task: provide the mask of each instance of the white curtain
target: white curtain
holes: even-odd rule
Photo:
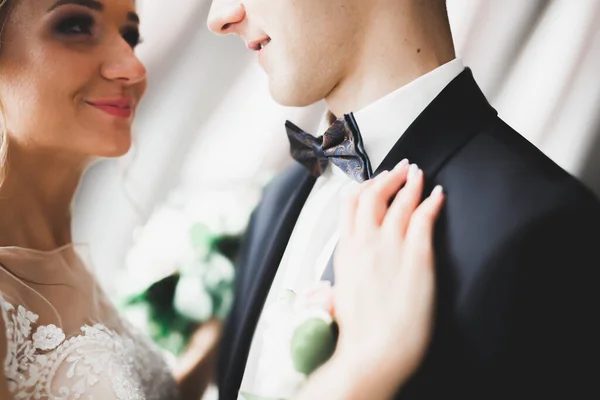
[[[316,128],[324,109],[323,103],[302,109],[278,106],[269,97],[266,78],[240,40],[234,37],[216,37],[206,29],[209,0],[179,0],[175,3],[150,0],[138,0],[144,41],[138,52],[149,69],[149,90],[138,114],[134,150],[126,158],[101,162],[92,168],[84,179],[75,204],[75,238],[90,244],[93,259],[103,281],[110,291],[113,286],[111,273],[122,266],[136,227],[144,223],[156,207],[175,196],[186,201],[201,201],[202,194],[218,188],[240,188],[259,185],[290,162],[283,123],[287,118],[307,129]],[[458,55],[472,68],[485,93],[504,119],[558,163],[600,194],[600,163],[596,156],[600,151],[600,0],[447,0]]]

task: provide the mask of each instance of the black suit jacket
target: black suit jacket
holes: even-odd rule
[[[444,186],[447,199],[436,229],[435,245],[438,290],[436,323],[432,343],[422,366],[396,397],[401,400],[454,398],[459,399],[600,399],[598,368],[600,361],[598,320],[600,291],[596,280],[600,266],[600,205],[590,192],[499,118],[476,84],[470,70],[466,69],[444,89],[400,138],[377,171],[391,169],[404,157],[417,164],[425,171],[427,191],[439,184]],[[301,166],[295,166],[274,181],[265,191],[263,201],[253,214],[238,264],[237,297],[224,334],[219,369],[220,400],[236,400],[253,335],[262,307],[301,209],[315,181]],[[402,348],[402,337],[391,350]]]

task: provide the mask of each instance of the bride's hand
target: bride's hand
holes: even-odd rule
[[[409,166],[406,160],[393,170],[385,173],[357,187],[345,198],[342,208],[341,236],[335,256],[335,277],[334,297],[335,315],[340,327],[340,334],[336,356],[344,359],[347,363],[356,365],[363,372],[373,368],[373,375],[389,381],[390,396],[412,375],[420,364],[428,345],[432,327],[435,286],[434,271],[433,233],[435,222],[441,210],[444,198],[441,187],[436,188],[421,204],[424,181],[423,172],[415,165]]]

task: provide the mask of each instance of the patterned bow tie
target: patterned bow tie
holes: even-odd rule
[[[372,177],[372,172],[370,162],[365,152],[362,138],[355,120],[352,114],[348,114],[333,123],[323,136],[317,138],[305,132],[289,121],[286,121],[286,128],[291,147],[292,157],[306,167],[315,177],[319,177],[325,170],[329,162],[335,165],[357,182],[364,182]]]

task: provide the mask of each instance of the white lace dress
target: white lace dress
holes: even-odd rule
[[[6,345],[6,356],[3,362],[4,378],[14,399],[92,399],[96,400],[163,399],[177,399],[176,387],[169,369],[161,354],[146,337],[136,332],[131,325],[121,319],[102,291],[81,257],[81,249],[76,250],[72,245],[49,252],[42,252],[20,248],[0,248],[0,313],[5,327]]]

